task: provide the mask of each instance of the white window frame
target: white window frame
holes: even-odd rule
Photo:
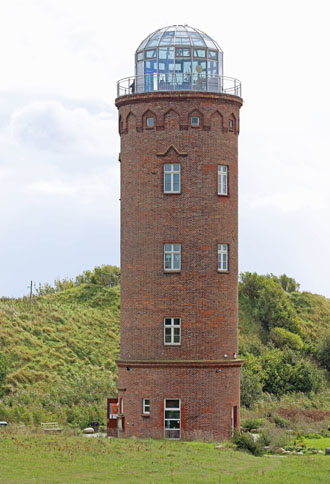
[[[229,167],[226,165],[220,165],[219,163],[218,168],[218,195],[228,196],[228,177]]]
[[[199,127],[200,125],[200,120],[199,116],[191,116],[191,126],[195,127]],[[197,120],[197,122],[194,122],[194,120]]]
[[[153,128],[154,126],[154,117],[150,116],[146,118],[147,129],[148,128]],[[151,124],[149,124],[149,120],[152,120]]]
[[[229,268],[229,255],[228,257],[229,251],[229,246],[230,245],[221,243],[222,244],[218,244],[218,271],[221,272],[228,272]]]
[[[181,271],[181,244],[164,244],[164,271],[167,272],[176,272]],[[170,254],[171,258],[171,266],[170,268],[166,267],[166,255],[167,255]],[[175,255],[179,255],[179,267],[175,267]],[[175,249],[175,246],[179,247],[179,251]],[[170,245],[170,249],[166,248]]]
[[[142,405],[143,414],[146,415],[150,415],[150,399],[148,398],[143,398]]]
[[[164,317],[164,345],[181,345],[181,318],[173,317]],[[179,341],[177,342],[174,341],[174,335],[175,329],[179,329]],[[166,329],[170,329],[170,342],[166,342]],[[165,324],[168,322],[165,320],[171,320],[170,324]],[[177,325],[175,322],[175,320],[180,322]]]
[[[180,440],[181,438],[181,400],[177,398],[168,398],[164,399],[164,438],[168,440]],[[179,421],[179,428],[177,429],[170,429],[166,428],[166,422],[171,420],[176,421],[180,420]],[[167,418],[166,417],[166,411],[179,411],[180,415],[179,419]],[[179,402],[179,406],[175,408],[167,408],[165,403],[169,400],[176,400]],[[172,436],[175,435],[177,436]]]
[[[164,165],[164,193],[180,193],[181,189],[181,165],[178,163],[167,163],[165,164]],[[179,186],[178,190],[174,190],[174,175],[179,175]],[[166,190],[166,176],[170,175],[170,190]],[[179,167],[178,169],[175,167]]]

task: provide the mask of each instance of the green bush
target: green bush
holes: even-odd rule
[[[308,360],[301,358],[291,350],[282,351],[278,349],[268,349],[261,359],[261,362],[264,373],[264,380],[263,391],[279,396],[292,392],[318,392],[323,388],[325,381],[323,374],[319,369]]]
[[[317,352],[317,356],[318,360],[324,368],[326,368],[330,373],[330,332],[324,339],[322,343],[319,346]]]
[[[292,427],[290,421],[284,418],[279,415],[273,415],[272,419],[276,426],[280,428],[284,428],[288,429]]]
[[[249,369],[243,366],[241,371],[240,390],[241,405],[250,408],[261,398],[262,394],[263,384],[260,377],[260,374],[254,373]]]
[[[254,429],[257,429],[262,426],[265,421],[265,419],[263,418],[251,418],[243,421],[241,425],[244,429],[246,429],[250,431]]]
[[[302,340],[300,336],[289,331],[284,328],[276,327],[271,329],[270,334],[270,339],[275,345],[275,346],[280,348],[287,347],[298,351],[302,349],[304,345]]]
[[[236,431],[232,440],[235,445],[236,445],[237,449],[248,451],[254,455],[256,456],[260,456],[264,453],[263,443],[259,441],[261,440],[254,440],[253,436],[251,434],[247,433],[240,433]]]

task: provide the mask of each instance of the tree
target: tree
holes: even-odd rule
[[[274,345],[280,348],[288,347],[288,348],[299,351],[303,348],[304,344],[302,340],[299,335],[292,333],[284,328],[276,327],[271,329],[270,334],[270,338]]]
[[[296,279],[291,278],[284,274],[283,274],[279,276],[278,280],[285,292],[295,292],[299,291],[300,286],[301,285],[294,280]]]
[[[330,372],[330,334],[326,335],[322,342],[319,346],[317,353],[317,357],[322,366],[325,368]]]

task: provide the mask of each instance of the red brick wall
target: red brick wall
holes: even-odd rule
[[[241,99],[234,96],[191,92],[187,93],[157,93],[139,94],[118,98],[116,103],[119,109],[119,128],[121,137],[121,360],[230,360],[238,349],[238,301],[237,294],[238,262],[237,245],[238,241],[237,218],[238,201],[237,194],[237,140]],[[208,369],[204,369],[202,391],[192,382],[186,369],[175,383],[179,392],[183,385],[191,399],[213,399],[212,393],[216,390],[220,408],[214,410],[219,428],[213,432],[217,437],[224,427],[224,435],[228,435],[228,421],[218,423],[219,415],[228,415],[228,403],[238,405],[239,369],[232,370],[226,369],[228,391],[224,395],[218,383],[213,388],[214,370],[207,378]],[[127,422],[136,411],[134,405],[140,406],[143,391],[155,381],[154,369],[144,370],[134,382],[134,392],[128,382],[125,397],[129,402],[125,412]],[[181,193],[177,195],[163,194],[163,164],[181,163]],[[181,272],[176,274],[163,272],[164,243],[181,243]],[[165,346],[163,333],[164,317],[181,317],[181,346]],[[229,165],[229,196],[217,196],[217,164]],[[217,273],[217,243],[229,243],[229,273]],[[155,394],[164,395],[174,369],[163,369]],[[190,115],[200,116],[200,128],[190,127]],[[155,116],[155,126],[152,130],[146,127],[147,116]],[[131,379],[120,371],[119,386],[123,386],[121,378]],[[233,119],[234,131],[228,129],[229,119]],[[186,418],[193,407],[186,404]],[[197,423],[196,431],[204,425]],[[204,421],[216,421],[210,417]],[[145,429],[153,424],[145,423]],[[203,422],[200,416],[196,422]]]
[[[220,372],[216,372],[217,368],[144,368],[131,366],[128,372],[125,367],[119,369],[120,388],[119,395],[123,400],[125,420],[125,429],[124,436],[128,437],[132,436],[154,438],[164,438],[164,399],[172,398],[181,400],[181,440],[220,440],[231,437],[231,414],[233,406],[239,406],[239,367],[223,367]],[[150,417],[142,416],[142,398],[150,399]]]

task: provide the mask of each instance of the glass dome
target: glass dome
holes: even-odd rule
[[[218,44],[204,32],[186,25],[175,25],[160,29],[151,34],[141,43],[136,52],[135,64],[136,84],[134,88],[138,92],[142,92],[158,90],[190,90],[194,89],[208,91],[218,91],[219,78],[223,75],[223,53]]]

